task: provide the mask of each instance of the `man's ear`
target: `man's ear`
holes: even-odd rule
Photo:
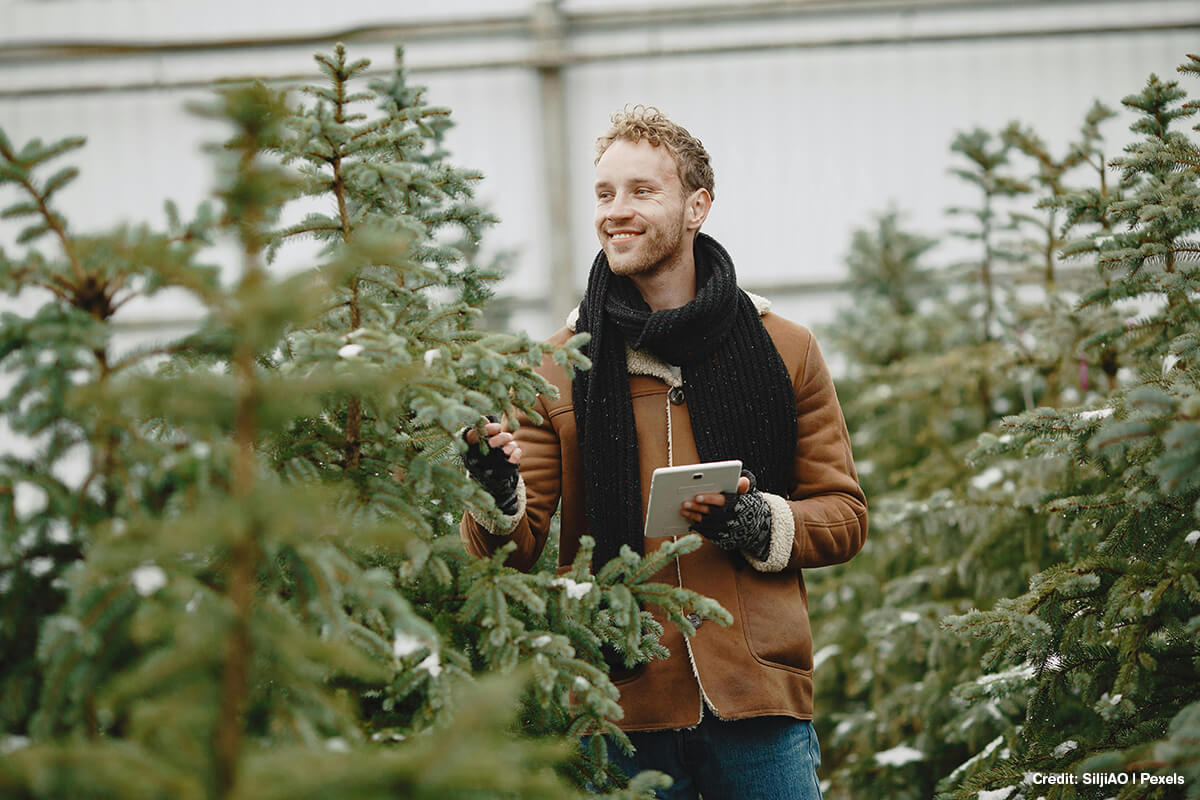
[[[706,219],[711,208],[713,200],[707,189],[699,188],[692,193],[686,200],[686,208],[685,221],[687,230],[698,230]]]

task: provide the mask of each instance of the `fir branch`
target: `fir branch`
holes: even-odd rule
[[[83,146],[87,140],[79,137],[64,139],[49,148],[26,146],[21,155],[15,153],[6,136],[0,135],[0,156],[8,167],[8,177],[22,187],[33,199],[38,214],[43,220],[42,227],[31,237],[27,231],[21,234],[21,241],[26,241],[45,231],[52,231],[58,240],[77,282],[85,281],[85,273],[66,230],[66,221],[50,208],[48,202],[51,194],[76,176],[68,170],[60,171],[40,191],[33,182],[28,170],[41,162]],[[23,155],[32,149],[36,152],[31,158]]]

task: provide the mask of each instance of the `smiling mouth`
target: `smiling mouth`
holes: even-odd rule
[[[613,241],[627,241],[639,235],[638,233],[633,233],[624,232],[620,233],[610,234],[610,239]]]

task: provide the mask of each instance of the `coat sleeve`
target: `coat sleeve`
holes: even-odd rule
[[[515,515],[502,516],[494,509],[471,509],[465,512],[460,523],[460,532],[467,552],[478,557],[488,557],[509,541],[516,542],[516,550],[505,560],[507,565],[525,571],[532,569],[545,547],[552,517],[558,505],[561,489],[561,447],[543,398],[539,397],[534,407],[543,420],[536,426],[528,414],[519,411],[517,417],[519,424],[514,436],[523,451],[518,489],[519,505]]]
[[[772,538],[768,557],[762,561],[748,556],[751,565],[760,571],[769,572],[826,566],[847,561],[863,547],[867,532],[867,510],[865,496],[859,484],[852,457],[849,435],[829,370],[814,339],[809,335],[805,356],[794,383],[798,423],[798,433],[791,489],[787,498],[765,495],[772,514]]]

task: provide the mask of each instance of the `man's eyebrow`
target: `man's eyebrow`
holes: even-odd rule
[[[649,176],[637,177],[629,178],[623,182],[627,185],[646,185],[661,186],[663,182],[657,178]],[[612,186],[614,182],[607,180],[598,180],[594,183],[595,188],[607,188]]]

